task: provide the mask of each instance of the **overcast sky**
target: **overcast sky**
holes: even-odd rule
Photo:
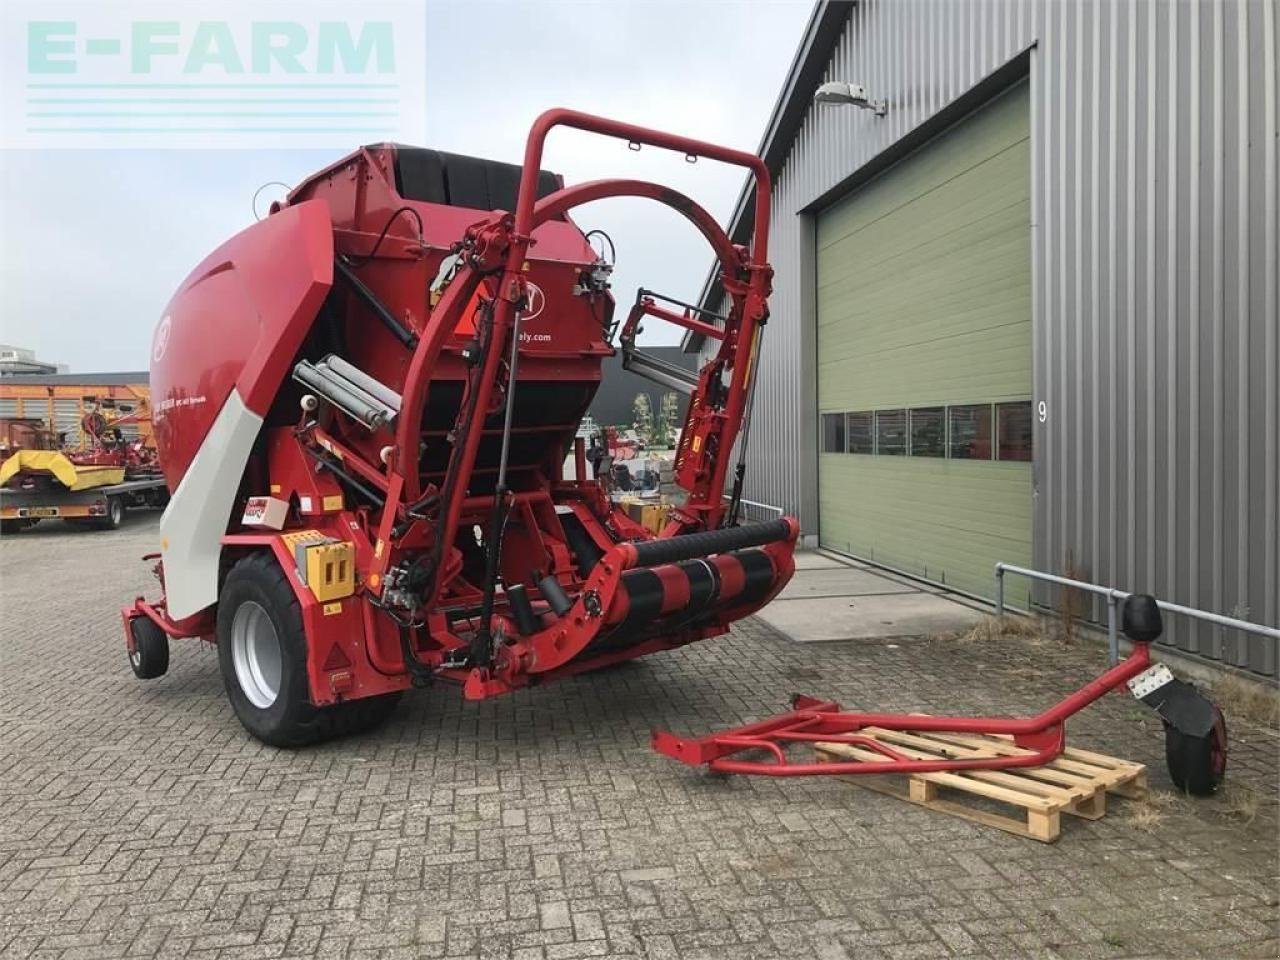
[[[518,163],[530,121],[548,106],[571,107],[754,151],[810,13],[810,0],[741,0],[737,2],[571,2],[544,0],[521,3],[428,3],[428,147]],[[73,372],[146,369],[151,332],[173,290],[204,255],[252,221],[251,195],[265,181],[295,182],[341,155],[336,151],[0,151],[0,209],[4,224],[0,252],[0,341],[34,349],[42,359],[69,364]],[[697,295],[710,263],[709,248],[684,220],[658,203],[611,199],[580,208],[574,217],[582,227],[608,230],[619,248],[614,293],[621,305],[629,302],[640,284],[687,300]],[[739,170],[649,149],[634,154],[621,143],[560,130],[549,141],[544,164],[571,183],[606,176],[631,176],[663,182],[691,194],[723,222],[730,214],[744,179]],[[676,342],[676,331],[651,330],[650,342]]]

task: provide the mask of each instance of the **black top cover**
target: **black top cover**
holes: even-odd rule
[[[521,166],[465,156],[426,148],[398,145],[395,172],[397,192],[405,199],[470,208],[487,211],[495,209],[514,211],[521,172]],[[540,171],[537,193],[538,200],[559,189],[563,182],[558,175],[547,171]]]

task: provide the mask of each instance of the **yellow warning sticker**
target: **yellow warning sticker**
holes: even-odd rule
[[[324,616],[340,614],[342,611],[342,603],[339,601],[324,604],[322,608]]]
[[[692,449],[695,454],[700,450],[701,444],[701,437],[696,435],[695,435],[692,441]]]
[[[344,504],[342,494],[336,495],[328,495],[323,498],[323,509],[326,511],[339,511],[343,509]]]
[[[383,551],[384,547],[384,543],[382,539],[379,539],[376,544],[375,551],[375,558],[381,558]]]
[[[281,492],[281,484],[270,484],[270,494],[277,494]]]

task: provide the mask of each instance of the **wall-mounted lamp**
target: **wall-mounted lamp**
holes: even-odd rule
[[[850,104],[865,109],[872,110],[876,116],[883,117],[887,112],[887,100],[869,100],[863,85],[839,81],[831,81],[822,84],[817,90],[814,97],[814,103]]]

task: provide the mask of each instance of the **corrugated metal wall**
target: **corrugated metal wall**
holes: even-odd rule
[[[883,120],[864,110],[826,106],[810,109],[775,185],[770,254],[777,276],[757,395],[747,496],[798,512],[809,532],[817,525],[812,310],[812,204],[835,186],[1027,47],[1031,47],[1035,399],[1045,401],[1046,421],[1037,427],[1035,545],[1036,566],[1060,572],[1069,564],[1085,578],[1275,625],[1280,618],[1280,421],[1277,283],[1277,15],[1274,0],[1165,3],[1161,0],[859,0],[852,11],[823,78],[859,82],[891,105]],[[1171,638],[1185,650],[1274,676],[1275,644],[1176,624]]]

